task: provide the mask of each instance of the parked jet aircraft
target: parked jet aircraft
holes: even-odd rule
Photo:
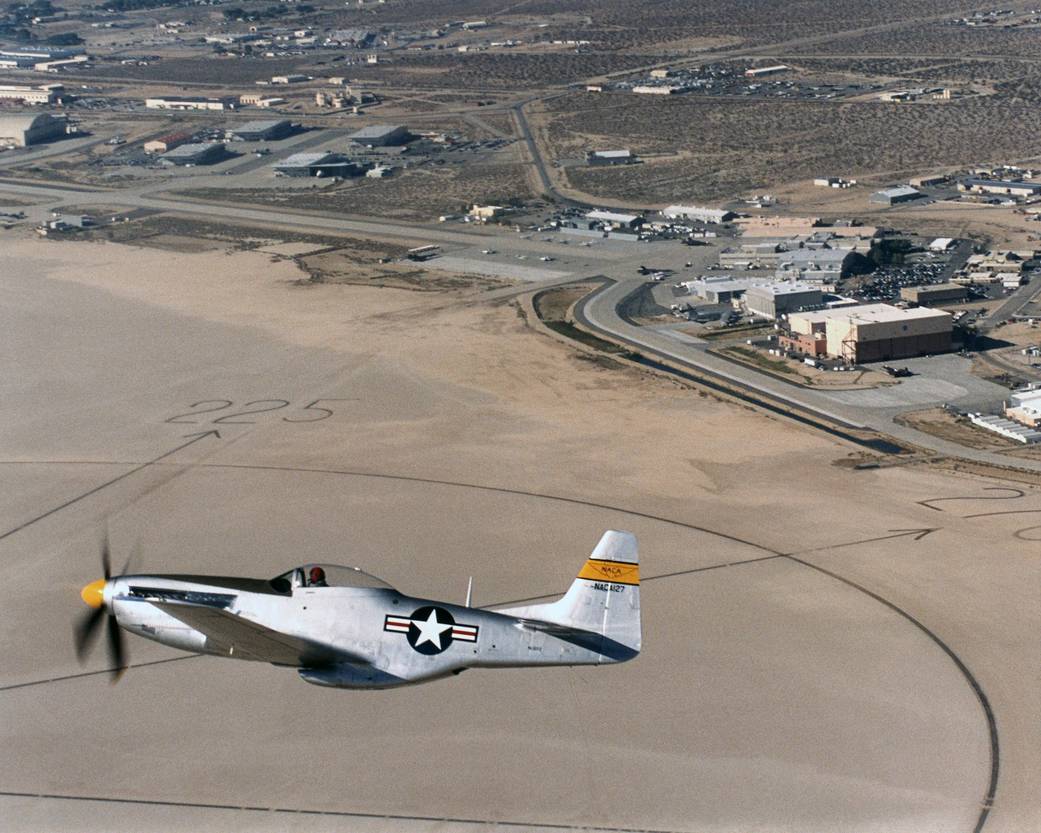
[[[102,551],[104,578],[84,586],[80,596],[93,610],[77,625],[76,648],[82,661],[107,612],[108,639],[116,678],[126,666],[122,629],[182,650],[294,667],[308,683],[343,688],[387,688],[434,680],[474,667],[608,664],[631,660],[641,649],[638,549],[633,534],[607,530],[566,594],[556,602],[489,611],[434,601],[403,595],[385,582],[358,569],[324,564],[306,564],[269,580],[187,575],[112,575],[107,540]]]

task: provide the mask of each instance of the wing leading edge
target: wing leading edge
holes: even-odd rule
[[[336,648],[289,635],[266,627],[220,608],[173,601],[149,601],[152,605],[207,637],[207,649],[230,656],[288,666],[314,668],[347,662],[368,664],[366,658]]]

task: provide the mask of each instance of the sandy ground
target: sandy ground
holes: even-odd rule
[[[808,431],[638,372],[604,368],[527,329],[512,303],[483,304],[477,294],[436,294],[351,286],[297,286],[295,266],[256,252],[181,254],[107,244],[6,240],[0,267],[0,347],[8,369],[0,379],[0,527],[3,668],[0,672],[0,812],[11,830],[475,830],[498,823],[687,831],[970,831],[977,825],[999,763],[996,796],[984,829],[1020,832],[1041,827],[1035,798],[1041,786],[1037,622],[1039,492],[987,491],[1001,484],[908,467],[856,472],[832,465],[853,450]],[[80,676],[69,638],[80,585],[96,577],[98,533],[108,517],[118,566],[139,539],[147,570],[269,575],[309,559],[357,563],[406,591],[459,599],[472,573],[481,605],[561,592],[604,527],[631,528],[640,537],[644,571],[644,655],[620,668],[467,673],[454,680],[390,693],[336,692],[306,686],[289,671],[210,658],[135,667],[115,689],[101,676]],[[47,512],[213,428],[222,431],[43,517]],[[135,664],[179,656],[173,650],[132,638]],[[333,416],[307,423],[317,399]],[[899,531],[939,527],[920,541]],[[107,667],[98,650],[86,670]]]

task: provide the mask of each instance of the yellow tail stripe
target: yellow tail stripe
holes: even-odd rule
[[[638,586],[640,582],[639,575],[639,565],[625,562],[610,561],[589,559],[578,574],[578,578],[596,581],[601,581]]]

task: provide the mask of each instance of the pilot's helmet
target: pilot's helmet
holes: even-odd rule
[[[326,583],[326,577],[323,568],[317,566],[310,568],[309,577],[309,582],[313,585],[322,585]]]

